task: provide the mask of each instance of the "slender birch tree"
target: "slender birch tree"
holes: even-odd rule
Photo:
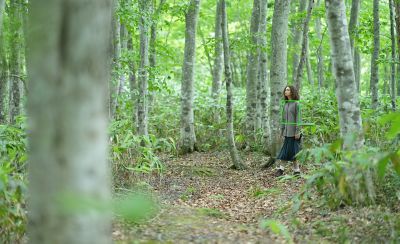
[[[233,108],[234,100],[232,92],[232,80],[230,62],[230,55],[228,33],[227,22],[226,5],[224,0],[220,0],[218,4],[221,5],[221,21],[223,44],[223,51],[225,72],[225,76],[227,95],[226,107],[227,125],[227,137],[229,148],[230,153],[233,164],[232,168],[240,170],[245,168],[239,157],[238,151],[237,151],[234,138],[233,115]]]
[[[138,72],[138,95],[137,99],[138,117],[138,134],[147,137],[148,135],[148,81],[149,73],[148,75],[149,61],[149,29],[150,25],[148,17],[149,15],[151,6],[148,4],[147,0],[139,0],[139,9],[141,13],[139,25],[140,37],[140,64]]]
[[[331,55],[333,63],[333,69],[336,82],[336,95],[338,102],[339,118],[341,135],[344,139],[344,148],[348,149],[351,148],[355,149],[362,147],[364,141],[362,133],[362,124],[358,94],[356,91],[356,86],[351,51],[350,40],[348,30],[346,15],[345,4],[343,0],[325,0],[326,16],[330,37],[331,49]],[[355,141],[349,140],[354,133],[357,136]]]
[[[194,91],[194,74],[195,62],[196,40],[196,32],[199,12],[200,0],[191,0],[185,16],[186,29],[185,32],[185,38],[184,61],[182,71],[181,104],[181,145],[182,153],[187,153],[195,151],[196,139],[194,124],[194,113],[193,109]]]
[[[7,76],[8,64],[6,56],[5,39],[4,32],[2,31],[3,23],[2,21],[4,13],[5,0],[0,0],[0,124],[2,124],[6,123],[6,109],[5,111],[6,105],[6,99],[7,85],[8,81],[7,80]]]
[[[396,108],[396,94],[395,83],[396,85],[395,75],[396,69],[395,71],[396,49],[395,34],[394,19],[393,0],[389,0],[390,21],[391,44],[391,61],[390,90],[392,108],[395,112]]]
[[[297,76],[297,69],[300,61],[300,57],[299,52],[301,53],[302,40],[303,36],[300,26],[305,22],[303,21],[305,20],[301,19],[297,22],[296,20],[294,27],[293,28],[293,47],[292,66],[293,64],[292,77],[293,82],[294,84]],[[299,1],[299,5],[297,11],[299,13],[301,13],[305,11],[307,7],[307,0],[297,0]]]
[[[282,93],[287,81],[287,50],[288,18],[290,6],[290,0],[275,0],[273,17],[272,22],[271,47],[271,65],[270,72],[271,92],[270,107],[271,105],[270,116],[271,137],[269,139],[268,150],[273,157],[275,157],[281,144],[280,133],[281,124],[280,109],[280,102],[282,98]]]
[[[212,90],[211,94],[213,103],[218,104],[219,97],[221,88],[222,77],[223,67],[223,52],[222,31],[222,27],[221,20],[222,22],[221,5],[221,1],[219,1],[216,8],[215,27],[215,54],[213,67],[212,72]],[[219,123],[220,119],[219,112],[216,108],[213,112],[213,117],[214,123]]]
[[[378,105],[378,94],[379,72],[379,67],[378,63],[380,48],[380,34],[379,11],[379,0],[373,0],[373,8],[374,38],[373,53],[371,59],[371,72],[370,83],[371,99],[371,104],[373,109],[376,109]]]
[[[324,84],[324,62],[323,49],[322,51],[323,45],[322,46],[323,37],[321,31],[321,18],[318,16],[315,20],[315,30],[318,40],[319,38],[320,45],[318,46],[317,53],[317,61],[318,85],[319,91],[321,88]],[[317,7],[321,6],[320,5],[320,1],[322,0],[318,0],[316,4]]]
[[[349,29],[350,41],[352,53],[354,67],[355,77],[357,88],[358,91],[360,91],[360,54],[357,46],[355,46],[356,30],[359,24],[359,18],[360,0],[352,0],[351,12],[349,24]]]
[[[258,36],[260,17],[260,0],[253,0],[253,8],[251,17],[250,30],[250,40],[251,46],[248,57],[247,70],[246,93],[246,133],[249,146],[255,142],[256,127],[257,119],[257,87],[258,81],[257,77],[258,73],[258,54],[257,50],[258,42]]]

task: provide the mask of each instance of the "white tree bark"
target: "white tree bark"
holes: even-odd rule
[[[215,52],[214,63],[212,71],[212,99],[215,104],[218,104],[220,93],[222,80],[223,64],[223,47],[222,36],[221,21],[222,17],[221,10],[221,1],[219,1],[217,5],[216,11],[215,24]],[[214,109],[213,114],[214,123],[219,123],[220,118],[218,109]]]
[[[261,111],[261,123],[263,131],[263,144],[266,145],[271,132],[270,131],[269,116],[269,111],[270,91],[271,93],[270,86],[270,82],[268,74],[268,67],[267,44],[267,0],[260,0],[260,25],[259,29],[260,35],[259,39],[260,53],[259,62],[260,60],[260,75],[261,93],[260,97]]]
[[[139,0],[139,6],[140,12],[143,13],[140,17],[139,30],[140,28],[140,62],[138,80],[138,90],[139,94],[137,103],[138,111],[138,134],[142,136],[148,136],[148,81],[149,73],[148,75],[149,59],[149,21],[148,17],[150,12],[150,6],[147,2],[147,0]]]
[[[4,12],[5,8],[5,0],[0,0],[0,33],[2,33],[3,21],[3,19],[5,11]]]
[[[2,24],[0,19],[0,124],[5,124],[6,122],[6,100],[5,100],[7,96],[7,82],[8,84],[7,77],[8,65],[6,57],[5,41],[4,32],[1,31],[1,28]],[[0,14],[3,14],[2,10],[4,10],[4,0],[1,4],[3,5],[3,9],[0,9]]]
[[[395,83],[396,85],[395,74],[396,70],[395,69],[396,51],[395,34],[394,19],[393,0],[389,0],[390,21],[391,44],[391,69],[390,84],[390,88],[391,102],[393,111],[397,110],[396,109],[396,94]]]
[[[260,16],[260,0],[253,0],[253,7],[250,26],[250,35],[251,39],[250,42],[251,46],[248,57],[247,70],[246,93],[246,129],[247,139],[248,144],[253,144],[255,141],[256,128],[257,118],[257,80],[259,63],[257,50],[258,40],[258,36]]]
[[[227,21],[226,5],[224,0],[220,0],[218,5],[221,5],[221,21],[223,44],[223,53],[224,57],[225,75],[227,95],[226,109],[227,123],[227,136],[229,148],[230,153],[233,164],[233,168],[238,169],[243,169],[246,167],[242,163],[239,157],[235,143],[234,136],[233,117],[233,113],[234,101],[232,93],[232,80],[230,62],[230,56]]]
[[[199,12],[200,0],[191,0],[190,4],[187,11],[185,20],[186,24],[185,39],[184,60],[182,72],[183,74],[182,80],[181,97],[181,149],[183,153],[193,152],[195,149],[196,140],[194,124],[194,113],[193,109],[194,91],[194,74],[195,62],[196,40],[196,32]]]
[[[370,86],[371,96],[372,102],[371,100],[371,105],[373,109],[376,109],[378,105],[378,93],[379,71],[379,67],[378,63],[380,48],[380,33],[379,12],[379,0],[373,0],[373,8],[374,30],[374,48],[373,53],[371,59],[371,69]]]
[[[287,81],[287,45],[288,23],[288,19],[290,4],[290,0],[275,0],[274,10],[272,23],[271,46],[272,51],[271,60],[270,76],[271,88],[271,97],[270,104],[271,108],[270,113],[270,120],[271,136],[269,139],[268,149],[272,156],[276,156],[276,155],[281,144],[280,139],[280,127],[281,129],[280,120],[280,102],[282,98],[282,93]]]
[[[292,79],[294,84],[297,76],[297,70],[300,60],[301,51],[301,47],[303,40],[302,41],[303,35],[301,29],[303,23],[304,23],[302,19],[301,19],[297,22],[295,22],[295,24],[293,28],[293,52],[292,63],[293,67],[292,74]],[[307,0],[298,0],[299,2],[299,6],[297,12],[300,13],[305,12],[307,5]]]
[[[295,82],[294,83],[298,90],[300,90],[302,81],[304,64],[308,64],[306,63],[308,56],[309,58],[308,51],[308,45],[309,47],[308,40],[309,24],[311,17],[312,10],[314,5],[314,0],[309,0],[308,3],[307,14],[305,19],[303,23],[303,32],[301,50],[300,59],[298,63],[298,65],[296,69],[297,73],[296,75]],[[307,73],[310,74],[310,72]]]
[[[321,88],[324,84],[324,58],[322,48],[323,47],[322,43],[323,37],[321,31],[321,20],[318,16],[316,19],[315,28],[316,35],[320,42],[320,44],[317,50],[317,63],[318,69],[317,67],[318,79],[318,85],[319,91]],[[320,5],[320,0],[318,0],[316,4],[317,7],[321,6]]]
[[[336,94],[338,102],[339,116],[341,136],[345,138],[344,143],[344,148],[359,148],[363,145],[364,141],[362,134],[362,124],[358,94],[356,91],[356,85],[354,75],[353,65],[350,42],[347,24],[345,5],[342,0],[325,0],[326,10],[326,15],[330,37],[331,49],[331,53],[333,64],[333,69],[336,80]],[[353,135],[356,135],[356,140],[352,141],[347,139]]]
[[[66,243],[111,243],[111,215],[107,209],[85,208],[75,211],[68,208],[63,200],[64,196],[71,196],[74,202],[83,203],[88,199],[103,207],[109,205],[110,195],[110,183],[109,166],[107,162],[107,84],[109,80],[108,67],[111,14],[111,5],[109,0],[56,0],[52,1],[37,0],[31,2],[30,11],[28,70],[30,82],[28,109],[30,119],[29,156],[28,238],[30,243],[39,244]]]
[[[11,124],[14,124],[18,115],[19,115],[21,110],[20,107],[21,93],[20,95],[21,63],[22,34],[22,16],[20,2],[16,0],[10,0],[10,33],[11,31],[10,46],[11,51],[10,58],[10,75],[9,73],[11,83],[10,92],[9,112],[10,120],[9,118]]]

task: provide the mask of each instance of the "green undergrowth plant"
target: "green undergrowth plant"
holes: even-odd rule
[[[302,151],[299,155],[299,160],[304,162],[308,161],[313,163],[309,165],[312,173],[306,177],[307,180],[302,190],[297,197],[294,207],[295,211],[300,207],[301,199],[305,199],[317,196],[317,198],[322,200],[324,205],[334,209],[345,206],[361,206],[377,204],[394,205],[389,201],[394,201],[394,197],[385,196],[385,191],[396,188],[394,186],[400,186],[400,148],[396,142],[400,129],[398,121],[400,118],[400,114],[396,113],[385,115],[381,120],[381,124],[391,123],[390,128],[386,137],[394,145],[387,151],[374,147],[365,146],[357,150],[342,150],[342,142],[341,138],[333,143]],[[386,194],[400,194],[398,188],[395,193],[386,192]]]
[[[26,117],[18,117],[17,121],[15,125],[0,125],[0,227],[0,242],[5,243],[13,243],[21,241],[24,234],[27,220],[26,213],[26,201],[25,196],[27,180],[26,164],[27,160],[27,139],[25,131],[26,127]]]

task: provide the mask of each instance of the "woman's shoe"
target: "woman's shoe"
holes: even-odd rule
[[[276,177],[282,176],[284,172],[284,170],[280,168],[278,168],[275,174]]]

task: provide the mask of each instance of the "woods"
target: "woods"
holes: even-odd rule
[[[0,243],[130,243],[134,242],[189,243],[217,243],[400,242],[400,115],[398,104],[400,100],[400,5],[398,0],[240,0],[236,1],[218,0],[121,0],[57,1],[0,0]],[[291,141],[300,152],[286,161],[281,158]]]

